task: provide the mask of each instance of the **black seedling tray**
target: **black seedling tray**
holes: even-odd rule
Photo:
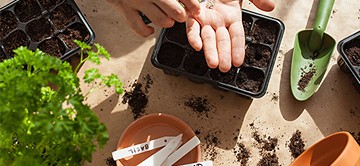
[[[354,84],[359,91],[360,93],[360,31],[359,31],[342,40],[337,44],[337,48],[341,58],[338,61],[339,66],[344,70],[350,71],[350,72],[354,77]]]
[[[76,4],[73,0],[15,0],[0,9],[0,60],[14,57],[12,50],[20,46],[27,46],[29,49],[34,50],[38,48],[43,51],[62,60],[65,60],[78,52],[81,49],[73,42],[75,39],[86,42],[88,44],[92,44],[95,38],[95,34]]]
[[[187,76],[192,81],[211,84],[218,88],[234,92],[252,98],[261,98],[265,93],[268,85],[285,28],[284,24],[280,20],[246,10],[243,10],[243,21],[246,38],[246,52],[244,64],[240,68],[232,67],[230,71],[226,73],[222,73],[217,69],[212,69],[208,68],[204,55],[202,50],[198,52],[193,49],[188,42],[186,35],[185,23],[176,23],[172,28],[163,29],[157,42],[151,59],[154,66],[163,70],[167,74]]]

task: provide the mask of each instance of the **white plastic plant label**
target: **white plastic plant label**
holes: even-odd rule
[[[169,155],[173,152],[180,146],[182,142],[182,138],[183,134],[181,134],[172,139],[170,141],[165,147],[161,149],[157,152],[139,164],[137,165],[140,166],[159,166],[166,160]]]
[[[202,161],[204,162],[190,163],[192,164],[180,165],[181,166],[213,166],[213,165],[212,161]]]
[[[169,156],[161,165],[162,166],[171,166],[180,159],[193,149],[198,145],[200,144],[200,139],[199,141],[198,137],[195,136],[192,138],[183,145]]]
[[[131,156],[145,152],[162,147],[163,147],[168,144],[170,140],[174,138],[175,137],[166,136],[168,137],[163,137],[153,140],[139,144],[122,149],[112,152],[113,159],[116,161],[117,160]]]

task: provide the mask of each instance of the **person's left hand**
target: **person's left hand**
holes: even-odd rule
[[[245,54],[245,38],[242,21],[241,2],[237,0],[213,0],[214,5],[209,7],[210,2],[201,3],[201,11],[199,15],[194,17],[189,18],[186,22],[187,26],[186,25],[188,39],[191,46],[198,51],[203,48],[207,63],[210,68],[215,68],[219,67],[219,71],[225,72],[229,71],[232,65],[238,68],[243,63]]]

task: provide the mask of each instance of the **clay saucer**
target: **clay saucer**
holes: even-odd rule
[[[157,114],[152,114],[144,116],[131,123],[125,130],[120,138],[117,146],[117,150],[148,141],[166,136],[176,136],[182,133],[183,134],[182,141],[182,145],[188,141],[195,136],[194,132],[186,123],[179,119],[173,116],[165,114],[159,113]],[[117,166],[136,166],[147,158],[162,148],[158,148],[153,150],[132,156],[122,159],[116,161]],[[197,147],[193,149],[173,165],[178,165],[199,162],[201,155],[200,144]]]
[[[360,147],[350,133],[346,132],[337,132],[317,142],[300,155],[299,157],[295,159],[291,166],[333,166],[360,166]]]

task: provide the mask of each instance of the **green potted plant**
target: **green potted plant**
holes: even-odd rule
[[[110,55],[101,45],[97,44],[93,47],[79,41],[74,41],[81,49],[80,55],[81,59],[75,71],[68,62],[59,59],[48,55],[40,50],[33,51],[29,50],[25,47],[20,47],[14,50],[15,56],[0,63],[0,165],[80,165],[85,161],[91,161],[93,152],[95,152],[98,147],[102,147],[108,141],[108,134],[105,125],[100,122],[98,118],[88,105],[84,103],[85,97],[80,88],[80,80],[76,74],[82,64],[87,60],[100,65],[100,60],[99,55],[103,55],[109,61]],[[99,86],[114,86],[118,94],[123,93],[122,84],[116,75],[103,76],[98,69],[95,68],[85,71],[84,81],[89,84],[97,80]],[[89,55],[85,58],[85,54]]]

